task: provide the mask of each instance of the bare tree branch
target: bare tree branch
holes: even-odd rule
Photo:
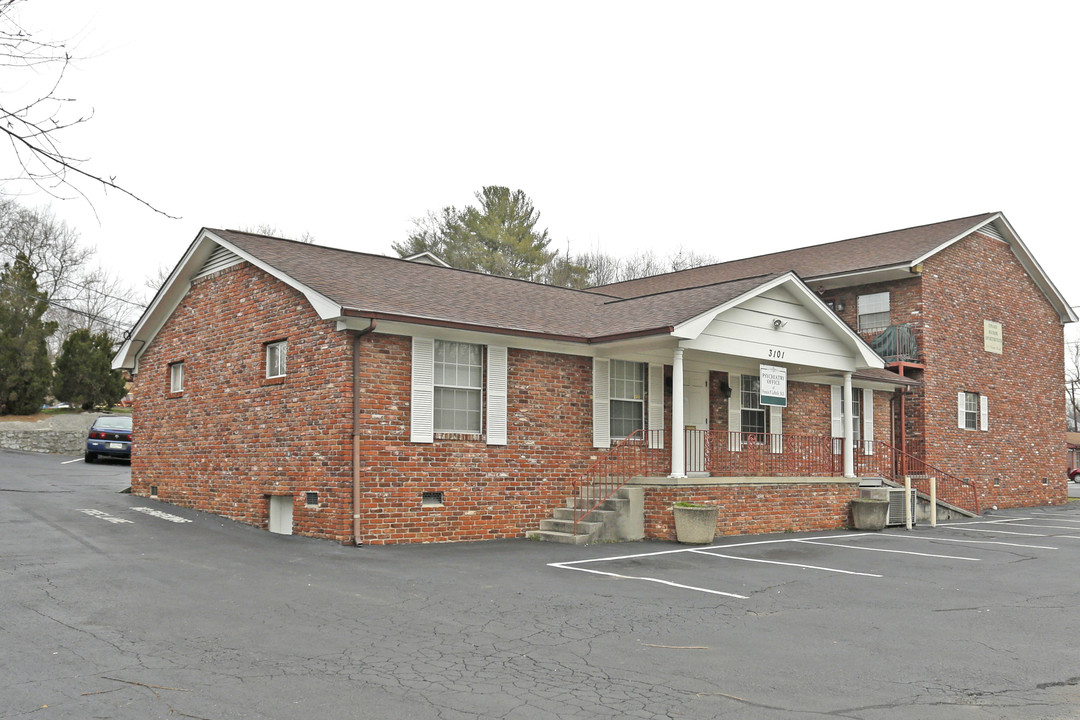
[[[71,199],[73,194],[86,200],[93,210],[93,205],[83,189],[76,184],[77,179],[88,180],[106,190],[114,189],[166,218],[177,219],[116,182],[116,176],[109,176],[81,167],[89,161],[66,152],[59,146],[64,132],[89,121],[94,113],[69,115],[68,108],[76,100],[59,95],[60,87],[73,59],[65,42],[39,40],[18,21],[18,7],[28,0],[8,0],[0,4],[0,68],[6,68],[5,87],[10,88],[0,98],[0,130],[10,143],[12,163],[17,170],[0,171],[5,182],[28,181],[51,196],[60,199]],[[5,187],[1,192],[10,195],[11,191]]]

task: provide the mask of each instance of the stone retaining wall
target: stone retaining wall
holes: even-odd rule
[[[23,420],[7,418],[0,422],[0,449],[28,452],[71,455],[80,455],[84,453],[88,429],[102,413],[73,413],[48,416],[37,416]]]
[[[20,451],[71,455],[82,454],[86,446],[86,431],[40,430],[6,430],[0,429],[0,448]]]

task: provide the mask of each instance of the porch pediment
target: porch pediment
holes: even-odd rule
[[[776,364],[797,365],[849,372],[864,368],[882,368],[885,363],[792,272],[772,279],[751,291],[676,326],[672,334],[681,339],[679,345],[685,349],[745,357]]]

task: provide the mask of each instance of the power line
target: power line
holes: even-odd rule
[[[120,325],[94,314],[66,306],[44,297],[34,295],[20,288],[1,282],[0,283],[0,288],[4,288],[23,296],[61,309],[84,317],[110,327],[125,334],[130,330],[130,326]]]

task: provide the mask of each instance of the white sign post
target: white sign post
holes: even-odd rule
[[[783,407],[787,407],[787,383],[786,368],[767,365],[760,365],[760,403],[763,405]]]

